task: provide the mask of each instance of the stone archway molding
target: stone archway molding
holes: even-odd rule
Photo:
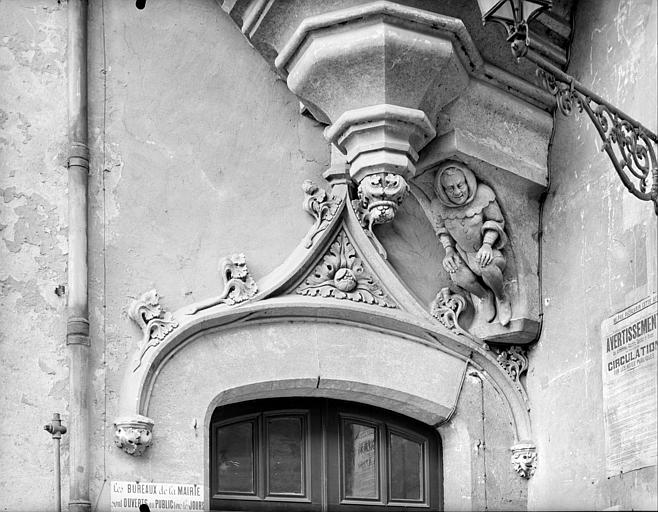
[[[221,348],[221,337],[235,329],[248,329],[265,324],[279,328],[291,323],[347,325],[356,332],[382,333],[382,344],[370,346],[366,354],[374,359],[373,366],[386,365],[391,356],[386,349],[399,350],[393,357],[408,362],[408,376],[391,377],[388,381],[371,378],[367,373],[349,372],[337,377],[320,372],[268,378],[255,374],[238,385],[216,390],[217,394],[234,392],[244,384],[269,387],[271,394],[314,390],[318,396],[344,396],[374,404],[375,396],[392,409],[437,427],[449,421],[455,410],[465,372],[469,367],[478,370],[502,396],[514,431],[515,443],[532,439],[527,400],[519,385],[483,342],[463,332],[451,331],[430,314],[400,279],[380,251],[372,233],[365,229],[352,206],[345,175],[330,176],[331,192],[322,194],[317,187],[306,186],[307,196],[304,207],[317,219],[310,231],[286,261],[270,275],[244,289],[230,284],[235,280],[245,283],[251,278],[245,265],[229,266],[224,277],[226,289],[216,301],[203,300],[203,308],[189,306],[172,313],[165,312],[157,301],[157,293],[150,295],[150,303],[131,308],[138,316],[144,335],[125,374],[120,395],[120,416],[115,422],[117,445],[135,456],[143,453],[151,438],[151,431],[158,418],[149,418],[149,404],[158,379],[173,357],[204,336],[213,335]],[[346,286],[337,279],[338,272],[330,279],[314,286],[328,261],[353,276]],[[438,390],[415,391],[409,382],[422,384],[431,380],[442,374],[451,392],[441,395]],[[318,353],[327,357],[331,350],[330,341],[321,340],[322,348]],[[433,367],[422,367],[428,358],[437,362]],[[403,351],[391,340],[399,340],[405,346]],[[304,350],[302,344],[294,350]]]

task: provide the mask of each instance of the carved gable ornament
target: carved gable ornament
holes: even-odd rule
[[[208,322],[216,318],[229,323],[246,318],[272,318],[277,307],[284,311],[302,311],[306,308],[336,321],[349,320],[352,316],[360,324],[372,322],[372,327],[386,332],[393,325],[398,333],[407,332],[414,336],[422,335],[427,343],[441,350],[454,350],[473,360],[504,383],[502,387],[518,401],[520,414],[527,414],[526,397],[518,379],[527,367],[516,348],[503,353],[493,351],[481,340],[469,333],[460,322],[460,317],[473,299],[447,288],[441,288],[432,304],[421,304],[390,265],[369,222],[364,222],[363,204],[355,187],[350,187],[343,174],[329,175],[330,191],[309,182],[304,183],[303,207],[313,218],[312,226],[286,261],[270,275],[258,280],[250,273],[245,255],[238,253],[219,259],[219,278],[221,290],[217,296],[197,302],[174,312],[165,311],[156,290],[152,290],[141,296],[130,308],[130,316],[142,330],[142,341],[135,356],[129,381],[143,387],[157,372],[150,368],[165,358],[162,354],[191,335]],[[152,441],[153,421],[145,415],[141,392],[136,394],[135,408],[123,411],[116,423],[116,445],[132,456],[142,455]],[[526,419],[520,422],[522,438],[530,438]],[[486,239],[485,219],[476,228]]]
[[[311,296],[332,297],[338,299],[344,299],[391,308],[396,308],[395,303],[375,280],[372,274],[368,271],[345,232],[341,230],[338,234],[321,261],[295,290],[297,294]]]

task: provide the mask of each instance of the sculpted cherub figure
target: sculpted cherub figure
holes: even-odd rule
[[[511,318],[511,306],[503,285],[503,271],[506,265],[506,259],[501,250],[506,244],[508,239],[504,229],[504,219],[493,191],[488,185],[478,182],[473,172],[464,165],[457,162],[448,162],[439,168],[435,176],[434,187],[436,198],[432,200],[431,210],[434,217],[433,222],[438,237],[445,250],[443,266],[454,283],[480,299],[479,310],[487,321],[492,322],[498,315],[498,321],[504,326],[508,324]]]

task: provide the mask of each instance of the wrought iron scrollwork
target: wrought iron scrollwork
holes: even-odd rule
[[[629,192],[639,199],[653,202],[658,216],[658,161],[656,156],[658,137],[609,104],[588,91],[572,78],[567,82],[560,80],[552,72],[538,67],[537,74],[543,86],[555,99],[558,110],[565,116],[571,116],[576,109],[581,114],[584,110],[595,126],[603,142],[602,150],[605,150],[622,182]]]

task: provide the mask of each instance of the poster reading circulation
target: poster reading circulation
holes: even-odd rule
[[[658,334],[657,325],[658,303],[656,293],[630,306],[604,321],[601,328],[603,347],[603,400],[605,423],[606,457],[606,472],[608,477],[657,464],[657,380],[656,349]]]

